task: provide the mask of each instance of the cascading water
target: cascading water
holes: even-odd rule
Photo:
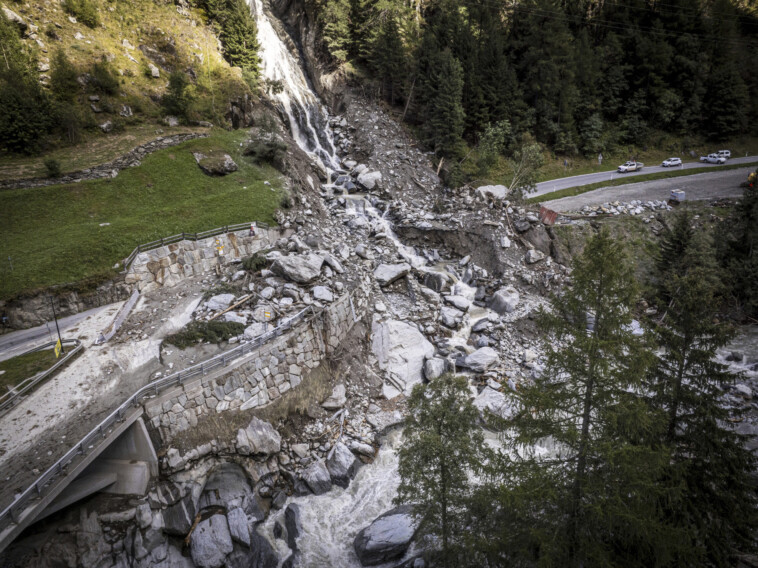
[[[247,0],[256,20],[258,38],[261,48],[262,74],[265,79],[275,86],[273,97],[279,104],[282,111],[287,115],[292,135],[302,149],[318,158],[326,168],[334,169],[338,167],[339,162],[328,124],[328,116],[326,110],[312,90],[296,54],[291,52],[276,32],[264,9],[263,0]]]

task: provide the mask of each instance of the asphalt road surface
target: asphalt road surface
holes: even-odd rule
[[[8,359],[26,350],[48,342],[57,339],[56,324],[52,321],[40,326],[8,333],[0,336],[0,361]],[[63,339],[67,338],[65,332],[87,317],[110,307],[106,305],[58,319],[58,323]]]
[[[749,172],[755,168],[747,167],[719,172],[710,172],[681,177],[661,179],[596,189],[579,195],[543,202],[546,207],[560,212],[577,211],[586,205],[598,205],[608,202],[618,201],[627,202],[634,200],[668,200],[671,189],[680,189],[685,191],[686,200],[700,200],[727,197],[740,197],[744,193],[739,184],[745,181]]]
[[[639,172],[621,173],[614,171],[601,172],[557,179],[538,183],[536,192],[529,194],[529,198],[568,188],[625,178],[646,174],[671,171],[676,171],[707,167],[717,168],[724,167],[716,164],[708,164],[697,162],[687,162],[682,166],[665,168],[657,164],[646,165]],[[748,157],[732,158],[727,161],[727,165],[734,165],[757,162],[758,156],[746,156]]]

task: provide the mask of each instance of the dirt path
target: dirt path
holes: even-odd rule
[[[740,185],[754,168],[748,167],[739,169],[716,172],[711,172],[676,178],[663,179],[611,187],[601,188],[575,196],[544,202],[546,206],[557,211],[576,211],[587,205],[598,205],[609,202],[617,201],[628,202],[634,200],[667,200],[672,189],[680,189],[686,191],[686,200],[701,200],[725,197],[740,197],[743,191]]]

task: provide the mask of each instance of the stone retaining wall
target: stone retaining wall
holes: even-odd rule
[[[288,333],[262,346],[229,367],[190,382],[145,403],[144,407],[151,427],[158,431],[164,444],[169,444],[174,436],[197,425],[199,417],[234,410],[245,410],[265,406],[298,387],[305,376],[340,345],[359,318],[365,313],[367,304],[366,286],[343,295],[322,311],[295,327]]]
[[[277,229],[258,229],[255,237],[250,237],[247,230],[224,234],[196,241],[186,240],[156,248],[139,254],[130,267],[125,278],[126,284],[135,285],[142,293],[163,286],[172,287],[179,283],[182,278],[200,275],[215,269],[219,263],[225,264],[235,259],[241,259],[252,255],[256,252],[270,247],[281,235]],[[218,255],[216,240],[223,246],[223,256]]]

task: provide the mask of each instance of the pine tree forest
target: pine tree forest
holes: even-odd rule
[[[758,17],[752,4],[720,0],[625,0],[621,1],[499,0],[312,0],[321,27],[324,50],[336,64],[352,64],[369,70],[379,95],[402,110],[406,121],[419,126],[424,139],[440,156],[457,157],[479,143],[488,126],[507,121],[515,137],[527,133],[560,155],[594,155],[615,145],[645,145],[655,131],[720,140],[747,132],[758,116],[757,98],[748,96],[758,88]]]

